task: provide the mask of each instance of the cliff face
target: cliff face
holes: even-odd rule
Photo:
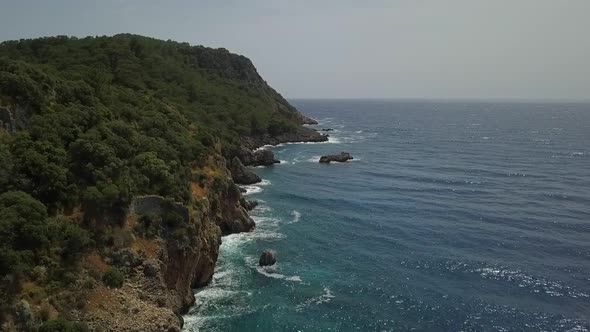
[[[89,327],[117,331],[179,331],[182,325],[181,315],[194,303],[193,289],[204,286],[211,280],[218,255],[222,235],[253,230],[254,223],[247,213],[241,193],[231,178],[224,159],[218,156],[212,156],[204,168],[192,170],[196,173],[209,175],[203,181],[192,183],[192,193],[196,202],[192,209],[158,196],[138,197],[132,204],[123,229],[131,231],[132,239],[124,250],[130,256],[137,257],[138,262],[132,265],[131,276],[120,289],[111,289],[98,284],[89,296],[91,310],[79,310],[75,315],[77,319],[88,322]],[[166,229],[162,224],[173,215],[179,215],[187,225],[179,235],[176,229]],[[157,236],[147,235],[155,227],[163,227]]]

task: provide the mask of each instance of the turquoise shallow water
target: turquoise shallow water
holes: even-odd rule
[[[253,233],[225,236],[213,284],[197,292],[197,305],[185,317],[185,331],[401,331],[405,330],[496,331],[589,331],[590,314],[590,104],[558,104],[459,102],[296,100],[292,103],[305,113],[321,121],[319,128],[333,128],[330,142],[319,144],[290,144],[274,147],[275,155],[284,162],[277,166],[255,169],[265,182],[248,188],[248,198],[262,202],[253,214],[258,226]],[[322,165],[317,162],[321,154],[350,151],[356,160],[345,164]],[[269,270],[257,267],[257,258],[265,248],[277,252],[279,263]]]

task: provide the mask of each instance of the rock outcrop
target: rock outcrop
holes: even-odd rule
[[[235,183],[247,185],[256,183],[261,182],[261,178],[252,171],[246,168],[238,157],[234,157],[231,161],[230,169],[231,175]]]
[[[271,149],[264,148],[263,149],[259,149],[253,152],[251,165],[256,166],[269,166],[280,162],[279,160],[275,159],[274,154]]]
[[[275,158],[272,150],[268,148],[260,148],[253,151],[250,149],[245,147],[241,147],[234,155],[239,158],[242,163],[247,166],[268,166],[281,162]]]
[[[4,128],[10,132],[14,132],[16,129],[16,123],[13,115],[11,111],[6,107],[0,107],[0,128]]]
[[[316,125],[319,123],[316,120],[304,115],[302,115],[303,123],[301,124],[310,125]]]
[[[243,205],[241,194],[238,187],[232,183],[226,183],[223,187],[220,193],[219,205],[215,204],[212,206],[217,216],[217,224],[220,228],[223,235],[250,231],[255,227],[255,223],[251,217],[249,217],[247,207]]]
[[[267,134],[265,135],[253,137],[247,137],[243,138],[244,146],[251,150],[266,145],[277,145],[282,143],[301,142],[323,142],[328,141],[329,137],[327,135],[320,133],[314,129],[307,127],[300,127],[295,131],[273,136]]]
[[[259,204],[257,201],[253,200],[247,200],[243,198],[242,197],[241,203],[244,208],[249,211],[253,210]]]
[[[320,163],[341,162],[345,162],[353,159],[352,155],[346,152],[341,152],[340,154],[334,155],[326,155],[321,157],[319,161]]]
[[[275,255],[272,251],[268,250],[262,253],[259,260],[259,266],[271,266],[275,264],[276,263],[276,259]]]

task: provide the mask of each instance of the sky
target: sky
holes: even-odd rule
[[[489,99],[590,100],[590,0],[314,0],[93,0],[0,0],[0,40],[7,40],[57,35],[111,35],[125,32],[213,47],[222,47],[250,58],[268,83],[288,98],[411,98],[450,99],[460,98]]]

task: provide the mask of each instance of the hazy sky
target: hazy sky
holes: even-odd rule
[[[53,35],[109,35],[126,32],[214,47],[223,47],[249,57],[266,80],[286,97],[349,97],[446,98],[590,99],[590,0],[364,0],[315,0],[213,0],[209,1],[187,0],[0,0],[0,40]]]

